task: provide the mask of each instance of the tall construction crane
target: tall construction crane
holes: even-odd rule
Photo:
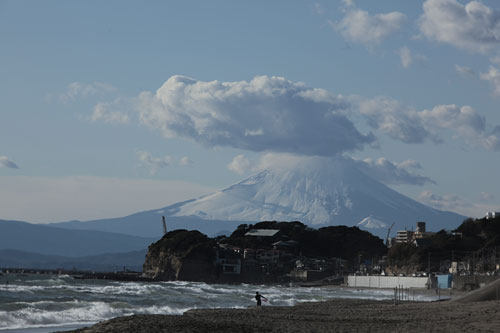
[[[389,241],[388,241],[391,229],[392,229],[395,224],[396,223],[392,223],[392,224],[388,229],[387,235],[386,238],[386,243],[385,241],[386,246],[388,245]]]

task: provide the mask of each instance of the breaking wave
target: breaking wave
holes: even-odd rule
[[[179,315],[191,309],[208,308],[244,308],[255,305],[254,297],[256,290],[268,298],[267,306],[290,306],[300,302],[322,301],[335,298],[391,299],[394,293],[390,290],[357,289],[347,288],[306,288],[286,286],[241,284],[237,285],[210,284],[194,282],[160,282],[156,283],[134,282],[120,282],[96,280],[76,280],[69,276],[28,276],[22,277],[5,275],[0,277],[0,330],[13,329],[22,329],[76,325],[87,325],[115,317],[136,314],[166,314]],[[428,297],[419,296],[419,300],[432,300]]]

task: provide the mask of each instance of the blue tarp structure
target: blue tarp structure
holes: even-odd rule
[[[447,274],[443,275],[437,275],[437,279],[438,287],[442,289],[447,289],[451,288],[452,280],[452,275],[450,274]]]

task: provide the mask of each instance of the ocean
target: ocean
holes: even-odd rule
[[[24,275],[6,274],[0,277],[0,332],[27,332],[38,333],[72,329],[93,324],[100,321],[116,317],[137,314],[168,314],[179,315],[190,309],[209,308],[244,308],[255,305],[254,295],[257,290],[269,300],[263,306],[290,306],[300,302],[322,301],[335,298],[353,298],[383,300],[393,298],[393,290],[358,289],[343,287],[326,288],[322,287],[299,287],[291,285],[257,285],[241,284],[235,285],[209,284],[198,282],[121,282],[102,280],[79,280],[67,275]],[[415,299],[421,301],[431,301],[437,298],[433,296],[418,294]]]

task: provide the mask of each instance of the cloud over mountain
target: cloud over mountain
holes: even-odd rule
[[[372,134],[361,134],[345,114],[346,104],[341,96],[335,96],[321,89],[310,88],[301,83],[296,83],[281,77],[258,76],[249,81],[222,82],[218,81],[205,82],[177,75],[169,78],[155,93],[143,92],[139,97],[139,114],[142,124],[161,130],[166,138],[179,137],[188,139],[209,147],[223,146],[255,151],[287,152],[305,155],[331,156],[342,152],[358,150],[375,140]]]
[[[142,124],[159,131],[167,138],[179,138],[192,141],[206,147],[229,147],[257,152],[287,153],[310,156],[330,156],[361,150],[368,145],[375,147],[378,143],[373,133],[363,133],[357,129],[367,125],[377,134],[385,134],[395,140],[410,144],[420,144],[428,142],[441,143],[451,139],[471,147],[480,147],[492,151],[500,151],[500,127],[487,123],[486,118],[471,106],[450,104],[433,106],[420,110],[385,96],[370,98],[354,95],[348,96],[336,95],[324,89],[309,87],[300,82],[294,82],[282,77],[270,76],[257,76],[249,81],[201,81],[179,75],[173,75],[155,92],[144,91],[137,98],[119,99],[109,103],[98,103],[90,120],[124,124],[137,119]],[[480,74],[482,79],[490,81],[494,85],[500,85],[500,77],[496,70],[491,69],[489,73]],[[232,171],[243,173],[244,160],[238,160],[230,166]],[[460,73],[473,73],[471,69],[456,65],[455,70]]]
[[[387,185],[407,184],[414,185],[423,185],[427,183],[431,183],[435,184],[435,181],[427,177],[419,175],[411,171],[410,169],[421,169],[421,165],[417,161],[407,160],[400,163],[391,162],[385,158],[379,158],[375,160],[369,159],[357,160],[353,160],[359,169],[373,178]]]
[[[336,156],[337,160],[342,160],[346,165],[349,164],[374,179],[388,185],[404,184],[411,185],[423,185],[428,183],[435,184],[435,181],[427,177],[417,174],[412,170],[421,169],[421,165],[417,161],[407,160],[400,163],[390,161],[382,157],[375,160],[367,158],[362,160],[358,159],[354,159],[347,156]],[[310,166],[319,163],[328,163],[328,158],[308,157],[286,154],[267,153],[262,155],[256,160],[252,160],[242,154],[236,156],[228,166],[228,169],[238,174],[243,174],[247,172],[258,172],[278,166],[285,166],[292,169],[300,165],[306,165]]]
[[[478,1],[471,1],[465,5],[455,0],[427,0],[423,6],[424,13],[419,20],[419,29],[426,38],[449,44],[459,48],[466,49],[473,51],[485,52],[500,45],[500,11],[492,9]]]

